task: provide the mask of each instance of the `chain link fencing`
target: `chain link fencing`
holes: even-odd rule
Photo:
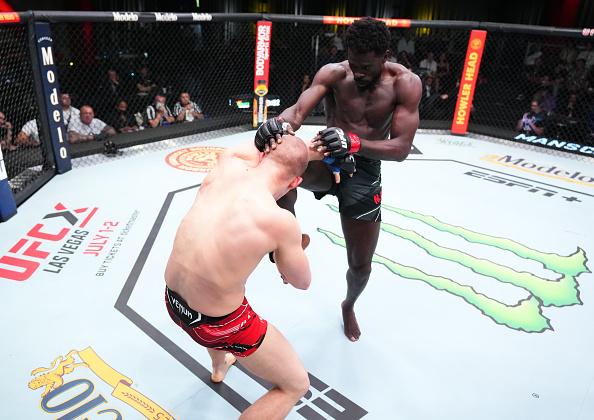
[[[0,25],[0,144],[4,158],[10,187],[18,204],[31,194],[30,190],[37,188],[37,181],[53,173],[53,166],[44,137],[40,129],[39,113],[42,108],[38,105],[34,87],[32,66],[28,43],[28,32],[26,24]]]
[[[549,36],[515,33],[489,32],[477,85],[469,130],[477,132],[507,132],[511,135],[523,134],[585,145],[594,145],[594,60],[593,41],[589,39],[580,39],[558,36]]]
[[[246,102],[251,105],[253,85],[253,66],[255,39],[255,22],[206,22],[197,24],[129,22],[101,23],[53,23],[52,30],[62,92],[69,93],[72,106],[88,114],[90,105],[95,118],[114,128],[114,136],[97,135],[77,136],[78,128],[66,119],[73,158],[104,152],[103,142],[109,138],[119,149],[181,136],[194,135],[223,128],[250,124],[251,111],[242,107]]]

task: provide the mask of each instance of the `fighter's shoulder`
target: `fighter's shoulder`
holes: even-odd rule
[[[419,76],[400,64],[388,62],[388,68],[393,77],[393,86],[398,92],[400,97],[406,97],[410,96],[414,97],[421,94],[422,84]]]
[[[322,66],[318,72],[317,76],[326,80],[331,81],[335,81],[343,79],[347,76],[349,69],[347,60],[342,62],[334,63],[330,63]]]
[[[297,220],[294,215],[287,210],[280,208],[275,202],[273,206],[266,206],[266,210],[258,216],[265,221],[265,228],[271,236],[282,242],[292,235],[299,232],[299,226]]]

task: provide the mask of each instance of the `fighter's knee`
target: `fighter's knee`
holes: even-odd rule
[[[300,374],[295,377],[291,382],[289,392],[295,396],[297,400],[303,396],[308,392],[310,385],[309,377],[307,371],[303,370]]]
[[[362,264],[351,264],[349,265],[349,269],[354,276],[359,277],[368,277],[371,273],[372,268],[370,263],[366,263]]]

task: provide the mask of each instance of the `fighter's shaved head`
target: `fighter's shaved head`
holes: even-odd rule
[[[308,149],[304,141],[299,137],[291,135],[284,135],[281,143],[277,144],[276,149],[270,152],[266,158],[276,163],[281,170],[282,176],[290,180],[298,176],[301,176],[307,167],[308,163]]]

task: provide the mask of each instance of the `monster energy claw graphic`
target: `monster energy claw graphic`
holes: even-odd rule
[[[520,272],[506,266],[484,259],[478,258],[464,252],[439,245],[416,232],[383,222],[381,229],[385,232],[413,243],[433,257],[457,263],[480,275],[519,287],[529,292],[529,296],[513,305],[508,305],[478,292],[470,286],[464,285],[446,277],[428,274],[416,268],[400,264],[376,253],[372,261],[383,265],[393,273],[407,279],[422,281],[434,288],[460,297],[497,323],[513,329],[529,332],[540,332],[553,329],[549,319],[542,314],[542,306],[563,307],[582,303],[579,296],[579,285],[576,279],[580,274],[589,271],[586,265],[587,259],[585,252],[579,247],[574,254],[566,256],[538,251],[512,240],[471,231],[462,227],[445,223],[432,216],[423,215],[412,211],[400,209],[384,204],[383,208],[399,215],[420,221],[437,230],[458,236],[469,242],[493,247],[508,251],[522,258],[539,262],[547,269],[559,275],[556,280],[548,280],[527,272]],[[318,231],[324,234],[336,245],[345,247],[344,238],[319,227]],[[335,206],[329,205],[332,210],[339,211]]]

